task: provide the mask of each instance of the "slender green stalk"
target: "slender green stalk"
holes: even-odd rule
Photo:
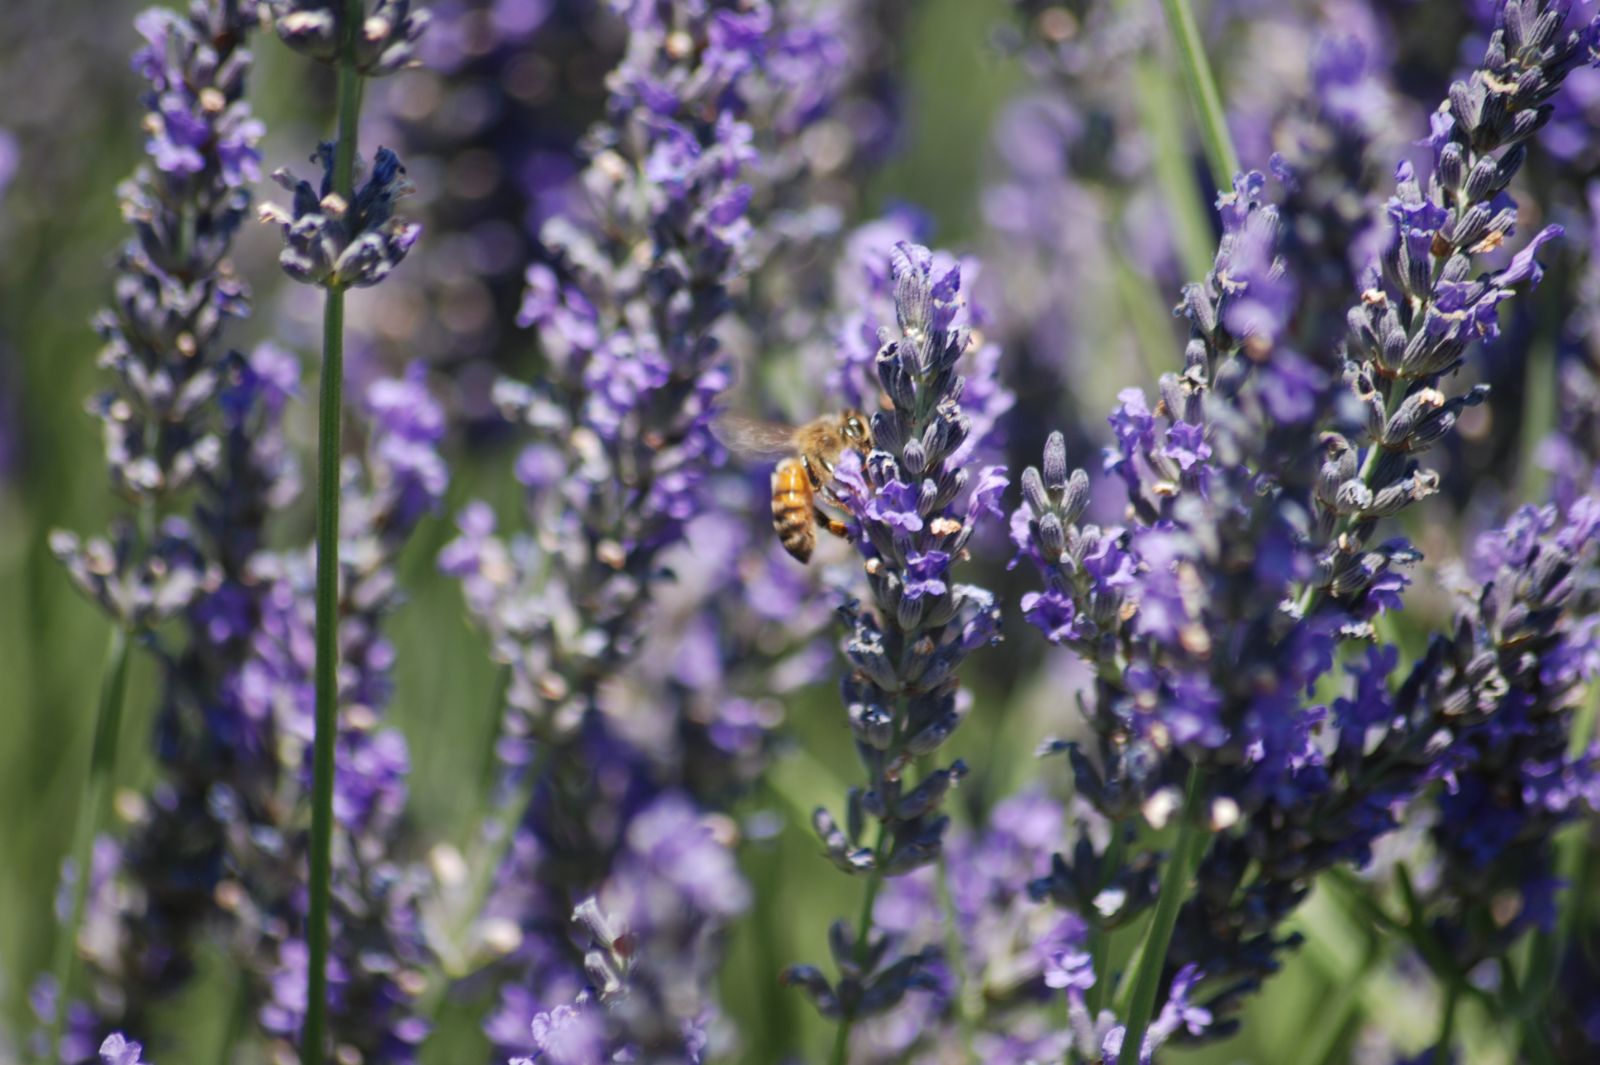
[[[1092,1016],[1097,1016],[1104,1007],[1111,984],[1110,973],[1111,932],[1097,919],[1091,927],[1088,944],[1096,981],[1085,993],[1086,1005]],[[1107,887],[1109,878],[1122,865],[1125,848],[1126,834],[1122,822],[1114,822],[1103,866],[1108,875],[1101,877],[1098,887],[1102,892]]]
[[[88,894],[92,870],[93,846],[105,817],[116,766],[116,752],[125,697],[130,644],[128,631],[118,624],[111,631],[101,683],[85,797],[78,807],[72,840],[73,883],[70,910],[57,935],[52,970],[56,981],[57,995],[46,1057],[53,1062],[64,1029],[68,1003],[77,961],[77,935]]]
[[[1521,498],[1528,500],[1546,499],[1548,476],[1536,459],[1548,428],[1556,424],[1556,354],[1554,338],[1541,335],[1529,346],[1525,360],[1523,404],[1517,476]]]
[[[324,1060],[327,1005],[327,975],[337,704],[339,594],[338,569],[344,320],[344,291],[330,285],[325,299],[322,378],[319,411],[318,491],[317,498],[315,716],[309,881],[307,1010],[302,1035],[301,1062],[316,1065]],[[354,65],[354,41],[364,13],[362,0],[348,0],[344,13],[338,81],[338,123],[333,172],[333,189],[348,204],[352,202],[362,80]]]
[[[1121,1059],[1124,1065],[1137,1065],[1143,1040],[1152,1017],[1168,950],[1179,912],[1188,895],[1190,878],[1210,838],[1201,823],[1203,795],[1203,771],[1195,764],[1189,774],[1186,797],[1176,839],[1163,874],[1153,918],[1142,947],[1128,998],[1121,1012],[1127,1020]]]
[[[857,966],[865,964],[867,953],[867,940],[871,929],[873,906],[884,879],[881,869],[888,834],[886,827],[880,825],[878,836],[874,850],[875,859],[873,869],[868,878],[865,894],[856,929],[855,959]],[[830,1059],[832,1065],[844,1065],[847,1059],[849,1035],[855,1019],[847,1014],[840,1019]]]
[[[1450,1053],[1454,1037],[1454,1029],[1460,994],[1460,986],[1458,982],[1453,982],[1448,985],[1442,1011],[1439,1030],[1430,1060],[1441,1065],[1450,1060]]]
[[[1189,0],[1162,0],[1162,5],[1177,48],[1196,109],[1203,146],[1213,180],[1219,189],[1231,188],[1232,179],[1240,168],[1237,154],[1228,131],[1219,93],[1209,61],[1205,53],[1191,5]]]
[[[1215,250],[1210,205],[1200,191],[1188,157],[1181,121],[1182,102],[1171,67],[1149,52],[1141,52],[1133,62],[1133,85],[1141,123],[1149,137],[1152,154],[1152,169],[1172,215],[1175,241],[1186,276],[1195,279],[1204,278],[1211,267]],[[1131,11],[1142,7],[1142,0],[1118,0],[1118,10]]]

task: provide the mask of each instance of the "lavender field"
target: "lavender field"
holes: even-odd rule
[[[1600,1061],[1600,13],[1596,0],[427,0],[8,0],[0,9],[0,929],[0,1065],[1580,1065]]]

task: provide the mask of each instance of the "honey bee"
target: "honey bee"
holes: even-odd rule
[[[867,417],[858,410],[847,410],[812,421],[797,428],[756,422],[731,414],[720,415],[714,426],[716,435],[731,451],[751,457],[781,457],[771,477],[772,524],[785,551],[802,563],[808,562],[816,545],[816,527],[820,526],[836,536],[848,537],[848,526],[828,512],[825,506],[839,506],[832,490],[833,474],[838,458],[848,449],[865,455],[873,445]]]

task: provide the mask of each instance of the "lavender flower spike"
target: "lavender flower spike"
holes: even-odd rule
[[[333,189],[335,161],[334,144],[324,141],[311,158],[324,169],[319,191],[284,167],[273,173],[274,180],[294,194],[291,208],[266,203],[260,210],[260,220],[281,226],[286,246],[280,255],[280,262],[289,277],[306,284],[339,289],[369,287],[382,281],[401,261],[420,236],[421,226],[393,216],[394,201],[414,192],[396,153],[380,147],[371,174],[348,205]],[[358,156],[354,165],[358,176],[363,167]]]
[[[1356,416],[1325,439],[1326,459],[1316,497],[1317,534],[1325,547],[1303,605],[1324,594],[1349,607],[1389,564],[1383,548],[1365,549],[1377,521],[1438,490],[1438,473],[1418,466],[1416,458],[1452,431],[1463,409],[1488,398],[1485,384],[1453,397],[1444,391],[1443,378],[1460,366],[1471,343],[1498,336],[1498,306],[1522,286],[1537,286],[1544,272],[1534,258],[1542,244],[1562,234],[1560,226],[1546,225],[1501,271],[1471,276],[1477,258],[1502,246],[1518,220],[1517,206],[1504,191],[1527,159],[1529,141],[1552,117],[1551,101],[1573,69],[1595,62],[1600,18],[1566,29],[1570,1],[1509,3],[1479,66],[1466,81],[1456,81],[1431,121],[1432,174],[1418,174],[1408,161],[1396,168],[1397,190],[1386,207],[1392,224],[1389,240],[1348,317],[1351,337],[1343,376]],[[1365,456],[1359,460],[1350,436],[1367,441]]]
[[[429,13],[419,8],[414,11],[411,0],[377,0],[376,4],[353,31],[354,68],[365,78],[386,76],[414,64],[415,45],[429,24]],[[279,36],[291,48],[310,58],[332,65],[338,62],[350,5],[344,0],[271,0]]]
[[[956,459],[972,428],[960,404],[965,382],[956,369],[971,340],[961,304],[959,266],[936,272],[930,250],[902,242],[891,256],[897,330],[886,330],[875,368],[891,407],[872,416],[874,448],[865,458],[848,452],[836,472],[837,496],[854,521],[872,601],[870,607],[851,600],[841,611],[848,628],[845,652],[851,667],[842,691],[868,783],[850,791],[844,827],[824,808],[813,819],[828,855],[843,871],[868,878],[866,908],[856,931],[837,923],[829,940],[841,975],[833,985],[813,966],[792,967],[785,979],[804,988],[825,1015],[841,1021],[835,1060],[842,1056],[852,1023],[890,1008],[911,989],[931,987],[936,948],[897,957],[887,938],[871,930],[872,900],[884,877],[902,875],[937,860],[949,819],[939,812],[944,797],[967,771],[960,761],[940,769],[924,769],[913,787],[905,779],[915,763],[931,758],[956,730],[969,706],[959,687],[958,669],[972,651],[999,640],[999,611],[991,592],[953,581],[952,569],[981,518],[1001,516],[996,500],[1008,483],[1002,468],[969,469]]]

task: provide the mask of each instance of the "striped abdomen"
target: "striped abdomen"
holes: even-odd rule
[[[815,546],[814,489],[803,460],[797,456],[780,461],[771,477],[773,524],[782,545],[793,557],[803,563],[808,562]]]

